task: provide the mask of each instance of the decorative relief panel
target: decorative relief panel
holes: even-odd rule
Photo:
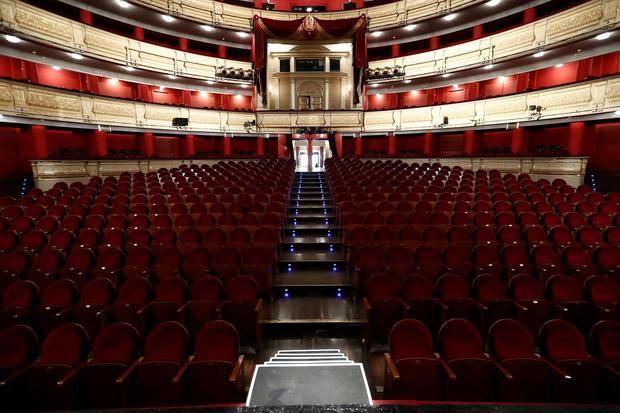
[[[179,51],[135,40],[121,36],[67,19],[17,0],[0,0],[0,25],[26,37],[64,49],[75,51],[98,59],[160,72],[183,74],[190,77],[209,79],[215,78],[216,67],[229,66],[237,69],[252,70],[252,64],[248,62],[221,59]]]
[[[445,70],[460,70],[473,65],[485,65],[491,60],[507,59],[513,56],[534,51],[541,47],[552,47],[558,44],[580,37],[584,37],[604,29],[609,30],[620,26],[620,0],[591,0],[591,1],[529,24],[488,37],[430,52],[396,58],[373,61],[368,63],[369,69],[400,66],[405,68],[406,77],[410,78],[423,77],[432,74],[438,74]],[[434,64],[429,63],[429,58],[433,60]],[[445,60],[446,67],[442,66]]]

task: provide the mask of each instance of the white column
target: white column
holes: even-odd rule
[[[279,78],[275,78],[275,89],[274,93],[275,97],[275,110],[279,110],[280,108],[280,80]]]
[[[330,94],[329,83],[329,79],[326,78],[325,80],[324,93],[324,98],[325,96],[324,103],[324,109],[327,110],[328,110],[330,106],[329,99]]]
[[[325,64],[324,71],[326,72],[330,72],[330,68],[329,66],[330,60],[329,56],[326,56],[325,59]]]
[[[290,86],[291,84],[291,92],[290,90],[291,98],[291,110],[295,110],[296,108],[296,99],[297,101],[296,92],[295,79],[291,79]]]
[[[347,86],[347,77],[343,77],[345,78],[341,78],[341,92],[340,97],[341,95],[341,100],[340,105],[341,109],[346,109]]]
[[[295,72],[295,57],[293,56],[291,56],[290,61],[290,72]]]

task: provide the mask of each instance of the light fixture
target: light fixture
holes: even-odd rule
[[[76,60],[82,60],[83,58],[83,56],[77,53],[69,53],[69,56]]]
[[[411,89],[410,94],[414,95],[417,94],[418,91],[416,90],[412,90]]]
[[[174,21],[175,20],[172,16],[168,15],[162,15],[162,19],[166,22],[170,23]]]
[[[453,89],[459,89],[459,84],[454,84],[452,85]]]
[[[620,110],[618,110],[614,112],[614,115],[619,116],[620,116]]]
[[[556,64],[555,67],[556,68],[561,68],[565,65],[561,63],[560,64]]]
[[[507,78],[505,76],[501,76],[496,79],[500,82],[505,82]]]
[[[16,36],[7,34],[5,34],[5,40],[6,40],[11,43],[17,43],[21,42],[21,39]]]
[[[243,88],[247,88],[250,86],[246,84],[240,84],[240,87]]]
[[[494,68],[494,64],[488,64],[484,66],[483,69],[488,70],[490,70]]]
[[[379,84],[378,83],[377,83],[370,84],[370,87],[375,87],[375,88],[379,86]]]
[[[595,37],[596,40],[606,40],[610,38],[612,34],[611,32],[605,32],[600,34]]]
[[[214,28],[212,26],[204,24],[204,25],[201,26],[203,30],[208,31],[206,32],[210,32],[214,30]]]
[[[123,8],[129,8],[131,6],[130,3],[127,2],[123,0],[116,0],[117,5]]]
[[[1,114],[0,115],[0,119],[3,119],[4,116]]]
[[[376,31],[370,34],[372,35],[372,36],[376,38],[381,36],[384,33],[381,31]]]
[[[166,75],[169,79],[173,80],[177,79],[177,76],[169,74],[167,75]]]
[[[207,84],[211,85],[215,84],[215,81],[211,80],[207,80],[207,82],[206,80]]]
[[[547,53],[544,51],[540,51],[536,53],[533,56],[533,57],[538,58],[542,57]]]
[[[410,79],[405,79],[404,81],[403,79],[403,83],[407,84],[412,82],[411,81]]]
[[[416,25],[414,24],[410,24],[404,27],[404,29],[408,31],[413,31],[416,27]]]
[[[440,76],[443,78],[448,78],[453,74],[449,73],[445,73]]]
[[[237,35],[242,38],[245,38],[249,36],[249,34],[245,32],[237,32]]]
[[[502,1],[500,0],[491,0],[487,3],[487,6],[492,7],[496,6]]]
[[[52,69],[57,71],[61,70],[61,67],[55,65],[51,67],[53,68]]]
[[[110,83],[114,83],[114,84],[118,83],[118,79],[114,78],[110,78],[109,81]]]
[[[199,94],[201,97],[206,97],[208,94],[208,92],[206,91],[200,91]]]
[[[135,69],[133,67],[129,66],[124,66],[124,69],[129,72],[133,72]]]
[[[309,13],[313,11],[313,8],[311,7],[307,7],[306,9],[306,13],[307,12]]]
[[[443,17],[444,20],[446,21],[450,21],[454,20],[457,16],[454,12]]]
[[[160,91],[164,91],[167,89],[163,86],[159,86],[158,90]]]

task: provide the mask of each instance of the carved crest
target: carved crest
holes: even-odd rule
[[[311,32],[315,30],[316,28],[317,23],[314,17],[309,15],[308,15],[304,18],[302,26],[305,32],[306,31]]]

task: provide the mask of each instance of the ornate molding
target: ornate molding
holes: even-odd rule
[[[17,0],[0,0],[0,26],[26,38],[32,39],[38,42],[49,44],[62,49],[98,59],[142,69],[193,78],[214,80],[218,69],[230,68],[234,70],[252,71],[252,63],[218,58],[190,53],[159,46],[125,37],[62,17]]]
[[[532,53],[544,47],[552,47],[573,40],[577,37],[592,35],[600,30],[620,27],[620,0],[593,0],[565,11],[523,26],[480,39],[433,51],[395,58],[373,61],[368,63],[369,71],[386,67],[400,67],[404,68],[406,78],[415,78],[431,76],[447,72],[485,65],[491,62],[513,58],[523,54]]]

